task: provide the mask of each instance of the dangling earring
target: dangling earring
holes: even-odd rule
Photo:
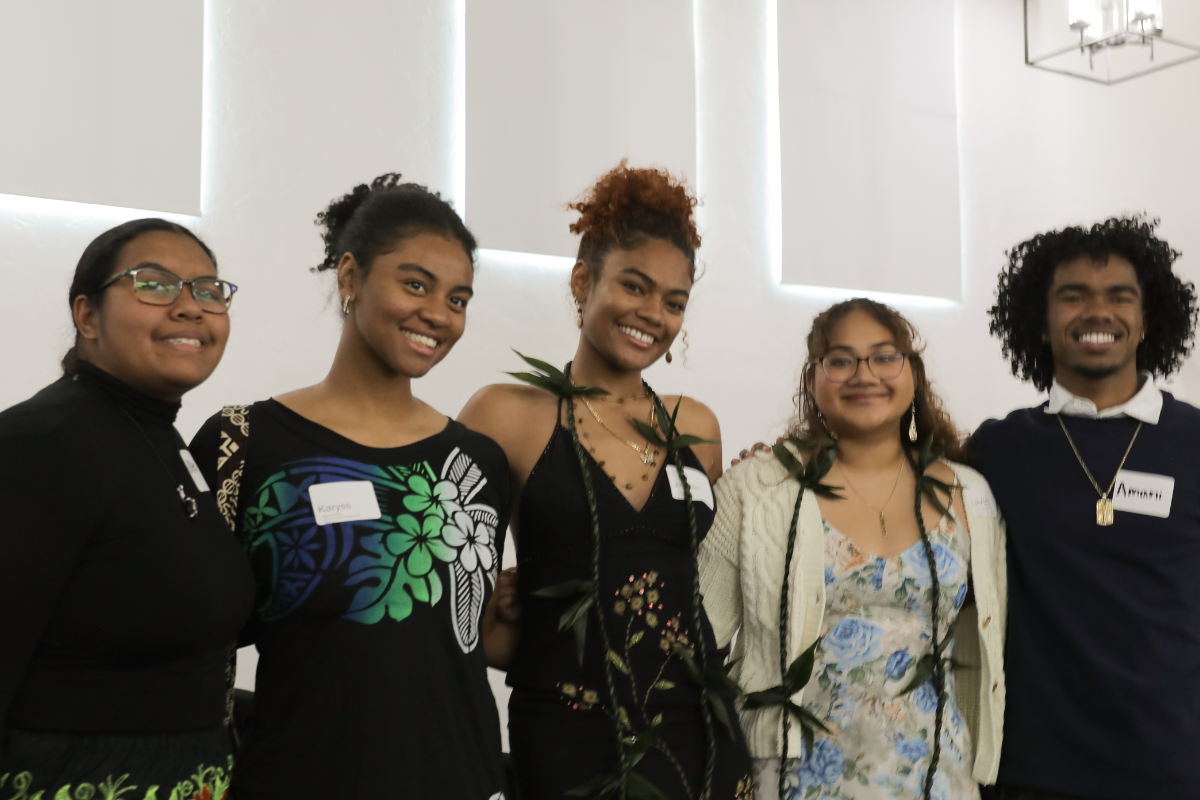
[[[577,313],[577,317],[576,321],[578,330],[583,328],[583,317],[582,306],[577,300],[576,305]]]
[[[665,359],[666,363],[670,364],[673,360],[672,352],[668,351],[667,351],[665,355]]]
[[[818,408],[817,412],[817,416],[829,436],[835,441],[838,439],[838,435],[829,428],[828,424],[821,411]]]
[[[349,297],[344,297],[342,307],[343,315],[348,315],[349,305],[350,301]]]
[[[915,400],[914,398],[911,409],[910,425],[908,431],[908,437],[910,442],[915,443],[918,437],[918,433],[916,423],[916,415]]]

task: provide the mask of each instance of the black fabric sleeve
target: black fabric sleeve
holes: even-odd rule
[[[218,483],[216,478],[218,457],[220,453],[220,439],[221,413],[219,412],[206,420],[189,444],[189,449],[206,481],[215,493],[218,488]]]
[[[80,452],[55,431],[40,429],[35,420],[8,419],[0,433],[0,578],[0,724],[5,720],[55,606],[98,522],[97,499]]]

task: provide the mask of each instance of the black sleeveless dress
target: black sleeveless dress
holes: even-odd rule
[[[590,518],[579,464],[567,429],[559,424],[527,481],[520,503],[518,555],[522,612],[521,641],[507,680],[513,690],[509,707],[510,746],[522,800],[561,800],[566,792],[618,768],[615,728],[603,670],[604,654],[594,615],[590,615],[582,666],[570,631],[558,631],[559,617],[575,600],[538,598],[532,592],[563,582],[591,577]],[[673,491],[666,469],[661,467],[648,502],[637,512],[593,459],[589,458],[601,525],[601,587],[602,609],[612,650],[618,704],[636,732],[646,729],[661,714],[660,738],[665,747],[648,752],[634,770],[673,800],[698,797],[703,786],[705,735],[698,690],[672,646],[676,641],[692,648],[699,659],[698,636],[704,636],[710,665],[721,663],[712,631],[704,613],[698,623],[691,614],[695,564],[690,548],[686,507],[680,490]],[[751,764],[730,695],[723,700],[733,727],[732,734],[715,720],[717,755],[712,797],[716,800],[753,797]],[[689,483],[708,482],[696,456],[689,450],[682,451]],[[712,524],[715,510],[697,499],[694,506],[701,538]]]

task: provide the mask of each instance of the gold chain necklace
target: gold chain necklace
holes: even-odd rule
[[[885,509],[892,498],[898,486],[899,478],[903,471],[905,462],[903,458],[900,463],[900,468],[897,473],[893,487],[882,507],[878,509],[868,503],[860,492],[855,488],[850,480],[849,476],[843,465],[839,463],[839,467],[849,487],[861,503],[878,515],[883,538],[887,538],[886,522],[883,509]]]
[[[649,442],[643,447],[623,437],[611,429],[596,412],[586,397],[581,397],[585,406],[596,421],[600,425],[614,437],[639,453],[643,464],[650,466],[656,466],[657,448],[652,448]],[[653,424],[653,408],[651,408],[651,424]]]
[[[1111,526],[1114,521],[1113,503],[1109,495],[1115,484],[1117,476],[1123,467],[1131,451],[1133,445],[1144,424],[1140,421],[1123,456],[1115,474],[1107,489],[1102,491],[1098,483],[1088,468],[1068,431],[1060,413],[1057,417],[1061,427],[1080,465],[1100,497],[1096,504],[1096,524],[1100,526]]]

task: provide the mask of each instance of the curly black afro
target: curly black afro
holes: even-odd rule
[[[1192,283],[1183,281],[1172,272],[1172,264],[1181,255],[1154,234],[1160,220],[1140,214],[1109,219],[1090,228],[1070,227],[1038,235],[1007,252],[1008,264],[1000,274],[995,305],[990,310],[990,332],[1001,339],[1003,355],[1009,359],[1013,374],[1044,392],[1053,384],[1054,366],[1050,345],[1043,340],[1046,325],[1049,289],[1058,266],[1083,255],[1104,263],[1110,255],[1118,255],[1129,261],[1136,271],[1143,296],[1145,338],[1136,351],[1137,368],[1163,377],[1171,374],[1180,367],[1190,351],[1197,318],[1197,297]]]

